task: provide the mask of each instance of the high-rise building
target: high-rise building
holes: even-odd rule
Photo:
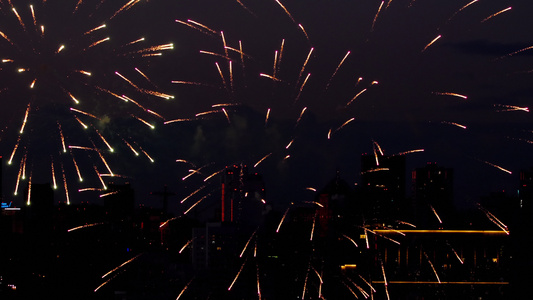
[[[24,231],[31,232],[37,234],[48,233],[52,231],[53,225],[54,199],[54,193],[50,183],[35,183],[29,184],[25,192],[25,199],[28,199],[25,206],[26,211],[25,216],[27,221]]]
[[[238,234],[237,229],[234,224],[228,223],[211,223],[207,222],[204,227],[196,227],[192,229],[192,235],[191,256],[194,268],[196,269],[205,269],[209,268],[214,269],[227,269],[235,260],[239,253],[236,242],[240,239],[236,238]]]
[[[355,191],[346,181],[340,178],[340,172],[337,170],[335,178],[328,183],[323,189],[318,192],[316,197],[317,209],[318,230],[317,231],[318,235],[323,236],[328,232],[330,226],[342,225],[347,226],[347,223],[355,222],[354,217],[358,208],[356,206]]]
[[[428,163],[425,167],[417,168],[412,171],[412,184],[414,205],[413,210],[418,224],[429,226],[429,220],[434,220],[440,224],[444,221],[442,218],[451,217],[454,211],[453,194],[453,169],[440,166],[435,163]]]
[[[168,212],[168,198],[177,194],[169,191],[167,185],[164,185],[163,190],[163,191],[152,192],[149,194],[163,198],[162,199],[162,213],[166,215]]]
[[[519,201],[517,209],[522,213],[519,213],[525,217],[523,218],[531,221],[531,217],[533,214],[533,167],[527,170],[521,170],[520,173],[519,186],[518,193],[519,197]]]
[[[511,285],[516,296],[522,295],[528,292],[530,283],[526,277],[520,275],[527,271],[533,263],[533,259],[531,253],[533,250],[533,238],[530,232],[533,221],[533,167],[526,169],[520,171],[518,194],[518,202],[511,206],[514,206],[512,217],[510,221],[510,234],[512,239],[513,263],[511,267]]]
[[[40,213],[43,212],[48,213],[53,210],[54,204],[54,193],[52,187],[50,183],[33,183],[28,185],[28,187],[25,192],[26,194],[25,196],[26,200],[29,196],[29,200],[27,200],[27,204],[31,207],[32,211],[36,213]]]
[[[252,174],[248,173],[248,168],[244,165],[235,165],[226,167],[222,175],[221,186],[221,194],[220,217],[220,222],[239,222],[250,223],[259,222],[265,205],[264,195],[265,191],[262,176],[256,173]]]
[[[405,207],[405,179],[406,165],[405,156],[401,155],[389,156],[385,155],[378,151],[372,154],[363,154],[361,157],[361,185],[360,187],[366,208],[366,214],[368,218],[384,220],[383,219],[397,218],[397,214]]]
[[[3,194],[3,162],[3,158],[0,154],[0,202],[3,202],[4,199]]]

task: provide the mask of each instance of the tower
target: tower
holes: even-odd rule
[[[243,171],[240,166],[235,165],[233,166],[225,168],[222,178],[221,187],[221,205],[220,220],[223,222],[234,222],[234,205],[238,202],[243,195],[242,191],[243,181],[242,175]]]
[[[3,202],[4,199],[3,194],[3,162],[3,158],[0,154],[0,202]]]
[[[412,182],[414,205],[415,218],[426,225],[428,221],[428,215],[436,214],[442,223],[442,218],[451,217],[454,212],[453,193],[453,169],[440,166],[435,163],[428,163],[425,167],[417,168],[412,171]],[[431,219],[436,219],[432,217]]]
[[[249,174],[246,165],[234,165],[226,167],[222,175],[221,186],[220,222],[259,222],[262,211],[264,207],[264,183],[261,175],[255,173]]]
[[[51,233],[53,228],[54,197],[54,193],[50,183],[37,183],[29,184],[28,182],[28,187],[25,192],[25,199],[29,198],[26,207],[27,212],[25,216],[27,222],[24,227],[29,229],[27,231],[38,235]]]
[[[361,189],[366,205],[366,213],[368,217],[379,219],[389,219],[395,217],[405,206],[405,173],[406,165],[405,156],[401,155],[389,156],[385,155],[381,152],[374,152],[374,154],[363,154],[361,157]]]
[[[533,238],[530,232],[531,227],[533,223],[533,168],[520,170],[518,194],[518,203],[513,204],[513,218],[510,225],[511,238],[512,242],[512,250],[513,262],[511,268],[511,285],[516,296],[522,295],[529,290],[530,283],[526,277],[520,275],[527,271],[533,263],[533,259],[530,254],[533,250]]]
[[[355,198],[355,192],[351,186],[344,180],[340,176],[340,171],[337,170],[335,178],[327,183],[325,187],[317,193],[316,199],[316,203],[319,207],[317,209],[317,217],[320,224],[318,233],[323,236],[326,234],[331,226],[349,226],[353,225],[355,214],[357,210]]]
[[[527,170],[520,170],[519,188],[518,193],[519,193],[519,197],[518,210],[520,211],[520,215],[525,219],[531,220],[530,218],[533,214],[533,167]]]
[[[162,211],[165,216],[168,212],[168,198],[171,196],[175,196],[176,194],[176,193],[168,191],[168,186],[166,185],[165,184],[162,192],[151,192],[150,194],[155,196],[159,196],[162,197],[163,206],[162,207]]]

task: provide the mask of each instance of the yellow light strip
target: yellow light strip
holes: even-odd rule
[[[508,285],[509,283],[510,282],[505,282],[493,281],[495,282],[487,281],[453,281],[449,282],[441,281],[443,282],[433,281],[387,281],[387,284],[425,284],[432,285],[432,284],[439,285],[446,284],[467,285]],[[380,284],[384,284],[384,281],[372,281],[372,283]]]
[[[402,233],[454,233],[461,234],[459,233],[466,234],[492,234],[503,235],[507,235],[509,234],[504,231],[498,230],[438,230],[440,229],[434,230],[418,230],[414,229],[404,230],[387,230],[380,229],[376,230],[372,231],[382,234],[391,233],[397,233],[395,234]]]

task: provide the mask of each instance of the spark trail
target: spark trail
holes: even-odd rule
[[[194,277],[184,286],[184,287],[179,294],[176,299],[177,300],[179,300],[183,294],[188,288],[192,281],[193,281]]]
[[[500,166],[487,161],[481,160],[480,161],[488,165],[498,169],[509,174],[513,174],[511,173],[513,172]]]
[[[243,269],[246,263],[247,259],[246,257],[245,259],[236,275],[228,288],[228,291],[230,291],[237,280]]]
[[[201,198],[190,207],[183,213],[185,215],[196,206],[205,199],[211,195],[209,194],[205,195],[205,196]]]
[[[452,125],[463,129],[467,129],[467,127],[468,126],[464,125],[454,122],[443,121],[440,123],[445,124]]]
[[[436,211],[433,206],[430,205],[430,208],[435,216],[438,220],[441,225],[442,223],[442,221],[440,217]]]
[[[366,92],[367,89],[366,88],[362,90],[355,95],[345,106],[346,107],[347,107],[354,101],[362,94],[365,92]]]
[[[356,246],[354,247],[358,247],[357,243],[351,238],[348,236],[344,234],[342,235]]]
[[[500,110],[496,110],[499,112],[518,111],[530,112],[528,107],[524,107],[513,105],[495,104],[493,105],[496,107],[500,107],[504,108]]]
[[[443,36],[441,35],[439,35],[436,37],[423,48],[421,52],[425,52],[427,49],[428,48],[432,45]]]
[[[460,94],[451,92],[434,92],[433,94],[437,95],[446,96],[452,96],[464,99],[465,99],[469,98],[465,95]]]
[[[341,66],[350,54],[352,52],[348,51],[340,62],[331,76],[328,81],[325,88],[327,91],[329,87],[331,83],[331,82],[337,73]]]
[[[113,273],[122,268],[128,264],[139,258],[142,254],[143,253],[141,253],[124,262],[115,268],[111,270],[103,275],[102,274],[102,279]]]
[[[251,240],[255,235],[257,231],[257,228],[252,234],[246,243],[244,247],[239,256],[240,257],[242,257],[248,246]]]
[[[509,8],[504,9],[493,14],[487,17],[480,22],[483,23],[503,13],[511,10],[513,8],[511,7],[507,7]]]
[[[188,241],[182,246],[183,247],[179,250],[178,254],[179,253],[181,254],[187,247],[188,246],[193,242],[193,239],[192,239]]]
[[[254,168],[255,168],[262,162],[267,158],[273,154],[271,153],[268,154],[263,157],[258,161],[254,164]]]
[[[307,56],[300,70],[296,83],[296,85],[298,85],[300,81],[302,76],[314,50],[313,46],[309,51]],[[302,85],[303,87],[303,84]],[[301,88],[300,89],[301,91]]]
[[[479,1],[480,0],[473,0],[462,7],[457,11],[454,13],[452,15],[446,22],[448,22],[457,15],[457,14],[461,12],[471,5]]]
[[[424,255],[426,258],[439,284],[440,282],[441,284],[441,281],[437,273],[435,268],[434,268],[433,264],[429,258],[426,252],[424,250]]]
[[[296,22],[292,15],[290,13],[286,8],[279,0],[275,0],[276,3],[283,9],[287,16],[291,19],[294,24],[296,24]]]
[[[497,59],[497,60],[514,56],[515,55],[526,51],[529,50],[533,49],[533,46],[529,46],[524,48],[523,48],[519,50],[512,52],[498,58]]]
[[[478,203],[478,208],[486,215],[489,220],[495,224],[506,233],[509,234],[509,231],[507,226],[489,211]]]
[[[379,7],[377,12],[374,17],[371,28],[371,31],[374,31],[375,25],[377,21],[379,15],[384,4],[384,1],[382,1]]]
[[[290,208],[287,208],[280,221],[276,230],[276,233],[278,233],[288,213]]]
[[[98,222],[100,223],[95,223],[82,225],[75,227],[72,228],[67,230],[67,232],[71,232],[77,230],[91,227],[101,225],[106,223],[102,222]]]
[[[388,283],[384,268],[383,261],[381,261],[381,267],[382,273],[385,289],[386,295],[388,300],[390,299],[389,293],[388,290]]]

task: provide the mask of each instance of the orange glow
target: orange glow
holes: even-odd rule
[[[466,285],[507,285],[510,283],[508,282],[502,282],[498,281],[494,282],[486,281],[451,281],[447,282],[443,281],[440,282],[436,281],[387,281],[388,284],[420,284],[435,285],[439,284],[440,285],[445,284]],[[381,284],[385,283],[382,281],[373,281],[373,283]]]
[[[456,234],[478,234],[503,235],[507,235],[506,233],[502,231],[490,230],[445,230],[441,229],[431,230],[416,230],[412,229],[404,230],[399,230],[397,231],[395,230],[379,229],[377,230],[373,230],[373,231],[381,234],[394,233],[399,233],[397,232],[406,233],[440,233],[445,234],[449,233]]]
[[[354,269],[358,266],[355,264],[346,264],[341,266],[341,270],[343,270],[343,271],[347,269]]]

